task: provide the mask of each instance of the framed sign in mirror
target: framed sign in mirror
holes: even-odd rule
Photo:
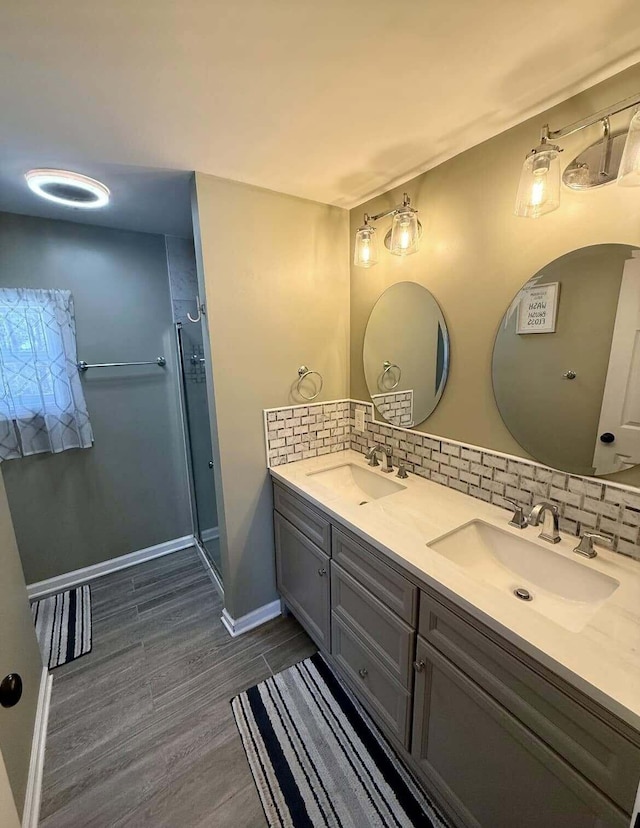
[[[601,244],[575,250],[553,261],[536,273],[515,296],[500,324],[494,344],[492,371],[494,394],[502,419],[514,437],[534,458],[553,467],[578,474],[605,475],[640,464],[640,249],[623,244]]]
[[[422,285],[412,282],[400,282],[387,289],[378,300],[370,315],[365,334],[363,351],[364,371],[369,393],[379,416],[394,425],[411,428],[424,421],[433,411],[441,398],[447,380],[449,364],[449,337],[443,314],[433,295]]]

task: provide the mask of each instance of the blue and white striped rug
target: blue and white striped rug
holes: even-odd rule
[[[33,602],[30,606],[43,659],[50,669],[60,666],[90,652],[92,647],[91,614],[91,596],[89,584]]]
[[[316,655],[257,685],[236,697],[231,702],[236,721],[270,828],[408,828],[447,828],[448,823],[421,790],[377,729],[333,674],[321,656]]]

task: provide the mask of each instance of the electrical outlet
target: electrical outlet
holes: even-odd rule
[[[355,428],[357,431],[364,432],[365,430],[365,423],[364,410],[356,410],[355,415]]]

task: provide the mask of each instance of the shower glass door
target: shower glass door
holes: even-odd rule
[[[191,477],[191,497],[196,536],[215,570],[221,578],[221,564],[216,499],[214,482],[213,459],[205,366],[205,358],[201,323],[183,323],[178,322],[177,327],[181,366],[187,448],[189,453]]]

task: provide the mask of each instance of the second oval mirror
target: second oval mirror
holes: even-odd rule
[[[364,337],[363,357],[365,378],[370,396],[379,414],[392,425],[410,428],[424,421],[435,409],[442,395],[447,380],[449,360],[449,341],[447,327],[441,310],[436,300],[426,288],[414,282],[400,282],[387,289],[381,296],[371,312]]]

